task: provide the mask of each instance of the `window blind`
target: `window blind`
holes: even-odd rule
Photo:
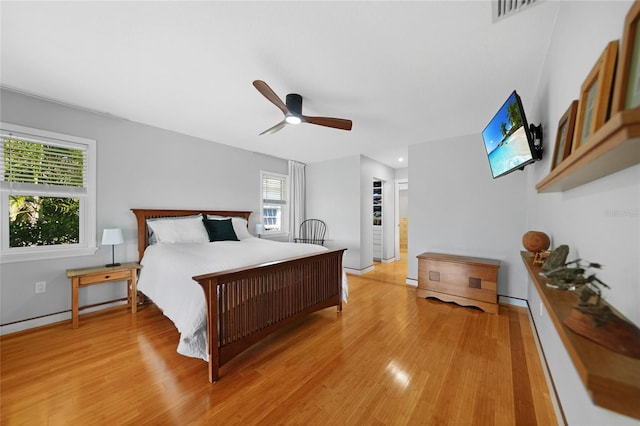
[[[273,176],[263,176],[263,182],[262,186],[263,190],[263,202],[273,204],[286,204],[286,191],[287,183],[285,178],[281,178]]]
[[[59,144],[2,134],[2,148],[0,152],[0,162],[2,169],[0,189],[14,193],[18,193],[66,196],[87,196],[87,158],[86,146],[80,144],[74,145],[70,143]]]

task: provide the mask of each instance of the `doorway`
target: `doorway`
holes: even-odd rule
[[[408,250],[408,189],[409,186],[408,179],[398,179],[395,183],[395,210],[396,226],[395,249],[396,260],[400,260],[404,254],[405,258]]]

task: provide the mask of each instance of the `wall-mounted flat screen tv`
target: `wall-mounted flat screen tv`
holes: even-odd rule
[[[539,159],[534,143],[534,139],[526,119],[521,99],[514,90],[483,131],[482,135],[490,166],[491,172],[494,178],[500,177],[519,169]]]

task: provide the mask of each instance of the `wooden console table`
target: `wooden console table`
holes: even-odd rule
[[[67,277],[71,278],[72,290],[72,328],[77,328],[79,324],[79,317],[78,294],[79,288],[102,283],[121,281],[127,281],[127,294],[128,302],[131,308],[131,313],[137,313],[137,290],[136,286],[137,280],[137,272],[141,267],[137,262],[125,263],[118,266],[103,266],[86,268],[72,269],[67,270]]]
[[[555,327],[577,371],[593,402],[597,405],[625,415],[640,419],[640,361],[612,351],[590,340],[575,333],[563,324],[563,320],[568,317],[573,307],[577,305],[579,298],[577,292],[553,289],[546,285],[546,279],[538,274],[542,267],[533,264],[530,252],[521,251],[521,256]]]

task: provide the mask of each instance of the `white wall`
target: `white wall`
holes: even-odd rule
[[[348,249],[343,258],[343,265],[355,272],[363,271],[373,266],[372,211],[372,184],[374,179],[384,180],[383,226],[384,230],[384,241],[383,258],[388,259],[394,258],[394,236],[393,232],[394,202],[394,169],[364,156],[351,156],[340,159],[308,164],[306,168],[307,196],[306,203],[307,217],[315,217],[325,220],[330,235],[326,246],[338,248],[344,247]]]
[[[408,195],[408,188],[404,189],[405,186],[409,187],[406,183],[400,187],[398,205],[399,217],[408,217],[408,208],[409,204]]]
[[[520,256],[522,234],[526,233],[526,173],[518,171],[494,180],[491,175],[481,136],[477,134],[409,146],[411,164],[409,171],[409,218],[410,228],[408,258],[408,278],[417,280],[418,266],[416,256],[424,252],[440,252],[500,260],[498,283],[498,294],[523,299],[527,296],[526,279]]]
[[[632,2],[561,2],[556,27],[549,49],[533,113],[545,124],[546,157],[537,167],[528,169],[527,192],[528,229],[541,229],[551,235],[553,247],[567,243],[571,250],[569,257],[602,263],[605,267],[596,274],[612,288],[605,294],[608,301],[636,324],[640,324],[640,177],[640,166],[636,166],[562,193],[538,194],[534,186],[549,172],[551,155],[554,147],[558,121],[573,99],[578,98],[582,83],[609,41],[622,38],[623,22]],[[545,310],[539,315],[540,298],[534,286],[529,282],[528,297],[537,330],[569,424],[592,425],[640,424],[640,422],[593,405]]]
[[[406,168],[399,168],[395,169],[395,179],[397,180],[404,179],[408,179],[408,167],[404,167]]]
[[[605,268],[597,275],[613,287],[606,296],[615,306],[637,324],[640,323],[639,247],[640,241],[640,166],[633,167],[563,193],[541,194],[536,193],[534,187],[549,171],[551,154],[554,147],[558,121],[573,99],[578,99],[581,84],[609,41],[621,38],[624,20],[631,2],[589,2],[587,7],[579,3],[567,2],[561,4],[556,33],[553,37],[544,71],[536,104],[538,112],[546,126],[546,155],[541,167],[531,170],[527,187],[529,192],[530,226],[539,228],[549,233],[554,245],[567,244],[571,247],[570,258],[578,257],[603,264]],[[585,22],[598,22],[598,26],[584,25]]]
[[[2,121],[45,130],[89,138],[97,140],[97,241],[101,240],[102,229],[106,227],[122,227],[126,244],[115,248],[117,261],[137,261],[137,247],[135,221],[131,208],[197,208],[247,210],[258,212],[260,208],[259,182],[261,169],[287,174],[287,164],[285,160],[254,153],[109,116],[81,110],[3,90],[1,94]],[[70,282],[66,275],[66,269],[106,264],[111,258],[110,247],[101,247],[95,255],[42,261],[1,264],[0,309],[0,323],[4,324],[62,312],[64,313],[36,321],[41,324],[70,317],[70,287]],[[125,284],[115,283],[89,287],[80,291],[80,305],[97,303],[125,296]],[[35,281],[47,281],[47,291],[43,294],[34,294]],[[14,331],[18,325],[3,327],[2,332]]]
[[[306,165],[306,184],[307,188],[306,205],[306,214],[308,218],[320,218],[327,224],[327,239],[326,246],[330,248],[348,248],[343,257],[343,267],[358,271],[367,267],[370,263],[363,266],[361,262],[360,226],[361,222],[360,191],[360,156],[350,156],[340,159],[310,164]]]

